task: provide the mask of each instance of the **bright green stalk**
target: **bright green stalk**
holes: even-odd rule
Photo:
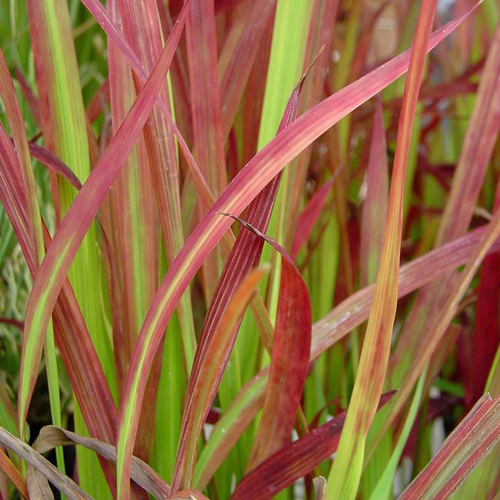
[[[391,498],[392,490],[393,480],[400,458],[409,435],[419,408],[427,372],[427,367],[422,373],[419,379],[411,405],[402,431],[388,463],[384,471],[370,497],[370,500],[378,500],[382,498]]]
[[[272,44],[259,132],[258,150],[262,149],[275,135],[280,121],[291,93],[300,78],[303,67],[303,61],[309,22],[311,2],[304,0],[296,0],[292,3],[288,0],[279,0],[277,4],[274,26]],[[287,168],[283,173],[276,201],[276,207],[271,218],[268,233],[279,242],[284,242],[288,210],[287,200],[290,199],[289,192],[294,187],[290,185],[290,178]],[[277,259],[271,275],[271,289],[268,301],[268,308],[272,319],[275,315],[279,291],[280,274],[279,259]],[[263,260],[270,260],[272,255],[267,247],[263,250]]]
[[[29,0],[32,38],[41,104],[47,107],[42,125],[46,146],[54,151],[72,170],[83,183],[90,173],[90,164],[85,117],[75,50],[71,42],[72,34],[67,3],[59,0]],[[98,246],[95,226],[92,225],[69,272],[69,277],[103,368],[111,390],[115,392],[115,383],[113,359],[110,340],[105,327],[101,302],[101,268],[98,256]],[[98,499],[108,498],[108,488],[95,454],[77,447],[80,485]],[[76,190],[64,180],[58,179],[58,192],[61,216],[67,211],[76,194]],[[78,433],[86,432],[83,420],[75,402],[75,428]]]
[[[168,401],[168,404],[158,404],[157,413],[154,447],[152,454],[154,466],[157,472],[169,483],[174,468],[178,443],[180,434],[182,410],[187,383],[183,358],[179,354],[183,351],[182,333],[176,313],[169,325],[165,340],[163,364],[158,392],[161,396],[159,401]]]

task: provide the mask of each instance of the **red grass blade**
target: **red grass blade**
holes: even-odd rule
[[[225,163],[224,142],[222,131],[218,77],[217,72],[217,45],[213,2],[209,0],[193,0],[193,5],[189,13],[186,25],[187,45],[191,93],[191,101],[195,157],[198,161],[202,172],[207,180],[212,191],[218,195],[227,185]]]
[[[269,243],[281,254],[282,262],[279,297],[269,379],[262,419],[253,446],[247,469],[251,470],[289,441],[294,424],[308,368],[311,337],[311,305],[307,288],[292,260],[279,244],[240,219],[233,217],[256,235]]]
[[[335,179],[331,178],[317,191],[297,218],[295,226],[294,236],[291,247],[290,254],[291,258],[295,259],[301,248],[308,239],[314,226],[318,220],[323,209]]]
[[[236,46],[231,45],[223,48],[219,62],[219,72],[220,88],[223,137],[226,140],[232,127],[239,103],[244,92],[260,43],[268,22],[275,8],[276,0],[256,0],[251,7],[251,11],[246,18],[241,20],[244,26],[243,30],[238,39]],[[231,35],[229,35],[227,44],[232,41]]]
[[[233,500],[250,498],[263,500],[271,497],[310,472],[321,463],[326,460],[336,451],[343,425],[345,421],[346,412],[342,412],[333,419],[311,431],[303,437],[279,450],[267,459],[241,480],[231,498]],[[382,394],[379,408],[389,400],[393,393]]]
[[[487,393],[477,403],[474,407],[447,439],[437,454],[426,467],[408,487],[399,498],[399,500],[443,500],[449,497],[489,452],[500,439],[500,395],[493,400]]]
[[[187,49],[190,86],[190,97],[193,133],[193,146],[194,156],[212,192],[217,196],[223,191],[227,184],[226,166],[222,126],[218,76],[217,71],[217,44],[215,22],[214,6],[212,0],[193,0],[193,7],[190,11],[186,26]],[[207,257],[202,267],[204,291],[207,302],[213,295],[222,266],[222,256],[218,248],[213,253]],[[205,209],[202,205],[198,205],[199,217],[205,213]]]
[[[80,181],[67,165],[54,154],[45,148],[32,141],[28,141],[29,152],[33,158],[37,160],[51,170],[67,180],[72,185],[78,190],[82,187],[82,183]]]
[[[481,267],[477,292],[476,325],[473,342],[473,368],[470,372],[470,378],[465,381],[466,399],[466,404],[469,409],[483,394],[488,377],[494,361],[495,353],[499,346],[500,339],[499,334],[498,307],[500,296],[499,288],[500,282],[500,253],[496,252],[486,256]],[[497,186],[496,198],[494,204],[494,212],[500,208],[500,182]]]
[[[500,254],[496,252],[489,255],[485,258],[479,274],[479,282],[477,291],[476,327],[474,335],[473,359],[470,373],[471,377],[466,387],[466,401],[469,407],[480,398],[483,393],[499,344],[499,324],[498,319],[500,292]]]
[[[368,163],[366,176],[367,190],[366,197],[364,201],[361,228],[360,261],[360,277],[361,287],[374,283],[379,262],[385,222],[387,213],[388,193],[389,186],[387,154],[383,118],[382,102],[377,99],[370,149],[370,155]]]

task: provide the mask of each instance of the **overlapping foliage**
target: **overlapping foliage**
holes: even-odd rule
[[[500,351],[499,347],[500,155],[500,32],[498,1],[356,0],[8,0],[0,4],[0,235],[0,497],[50,498],[53,489],[66,498],[308,498],[377,500],[395,498],[495,498],[500,492]],[[76,444],[76,456],[62,450]]]

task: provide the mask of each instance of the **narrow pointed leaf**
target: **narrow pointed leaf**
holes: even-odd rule
[[[318,221],[332,187],[333,183],[335,179],[333,178],[328,181],[317,191],[297,218],[294,235],[290,252],[290,256],[295,259],[300,249],[308,239],[316,222]]]
[[[233,123],[237,110],[238,105],[243,95],[247,81],[250,75],[254,60],[257,54],[264,31],[275,8],[276,0],[260,0],[253,2],[249,15],[241,20],[244,26],[235,47],[231,46],[223,49],[219,62],[219,70],[221,105],[221,118],[224,140],[226,140]],[[221,62],[228,58],[228,62],[221,68]],[[227,43],[232,41],[229,34]],[[230,55],[226,56],[226,49]]]
[[[395,156],[385,232],[375,289],[374,299],[368,323],[359,366],[349,407],[337,454],[330,472],[327,487],[327,499],[332,500],[339,498],[348,500],[356,498],[363,465],[366,438],[374,417],[378,400],[382,392],[390,351],[393,325],[397,308],[399,263],[402,236],[403,206],[406,169],[410,147],[410,140],[426,55],[425,47],[431,33],[437,0],[423,0],[421,7],[412,49],[410,68],[406,83],[398,130],[397,147]]]
[[[290,257],[279,244],[243,221],[237,219],[246,228],[269,243],[281,256],[280,290],[268,386],[262,416],[247,467],[247,471],[253,469],[290,440],[308,368],[311,337],[311,307],[309,293],[301,276]]]
[[[72,172],[70,168],[55,155],[45,148],[32,141],[28,142],[29,151],[32,157],[65,179],[78,190],[83,185],[76,175]]]
[[[0,469],[10,480],[17,489],[22,496],[26,499],[28,498],[28,492],[25,479],[19,470],[9,458],[2,448],[0,450]]]
[[[388,169],[382,105],[380,99],[377,99],[370,149],[370,154],[366,173],[367,192],[363,207],[361,226],[360,261],[360,275],[361,285],[365,286],[375,281],[383,238],[383,229],[386,221],[388,197]]]

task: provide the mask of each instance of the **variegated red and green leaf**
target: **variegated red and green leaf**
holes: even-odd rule
[[[500,395],[493,399],[486,393],[478,402],[446,440],[438,452],[425,468],[400,496],[398,500],[443,500],[449,497],[493,448],[500,439]]]
[[[399,262],[402,236],[403,207],[406,167],[408,159],[413,122],[423,73],[426,54],[425,48],[432,30],[432,24],[437,4],[436,0],[422,1],[422,3],[412,48],[410,65],[399,123],[397,143],[388,208],[388,212],[373,301],[355,383],[337,453],[327,482],[327,498],[331,500],[338,498],[348,500],[356,498],[363,465],[366,439],[376,411],[376,406],[382,393],[390,352],[393,325],[397,307]]]
[[[280,290],[269,378],[262,418],[254,442],[247,470],[252,470],[270,455],[282,447],[289,440],[295,421],[308,368],[311,336],[311,308],[308,290],[292,260],[279,244],[239,218],[238,220],[249,230],[266,241],[281,254],[282,260],[281,265]]]
[[[232,295],[208,343],[204,343],[204,349],[198,349],[195,358],[194,366],[190,379],[188,389],[188,395],[184,408],[182,430],[172,484],[172,489],[174,493],[182,488],[191,487],[196,459],[198,442],[205,419],[214,399],[227,362],[234,338],[234,332],[254,293],[259,282],[266,273],[265,268],[257,268],[244,277]]]
[[[384,228],[387,214],[388,192],[388,180],[387,149],[384,128],[382,102],[377,98],[370,148],[370,153],[366,175],[366,197],[364,201],[361,225],[360,260],[360,282],[363,287],[375,282],[380,256]]]

